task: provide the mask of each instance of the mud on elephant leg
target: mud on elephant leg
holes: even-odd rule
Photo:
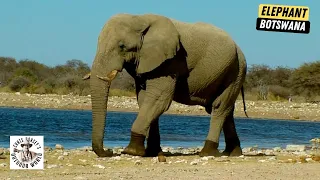
[[[150,157],[155,157],[163,154],[160,144],[160,140],[159,123],[159,119],[157,118],[151,123],[147,139],[147,145],[146,152],[145,156]]]

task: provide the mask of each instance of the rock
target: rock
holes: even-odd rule
[[[210,159],[207,157],[203,157],[202,156],[201,161],[208,161]]]
[[[159,155],[158,157],[158,161],[161,162],[166,162],[166,157],[162,155]]]
[[[306,150],[306,146],[304,145],[287,145],[286,148],[287,151],[301,151],[299,152],[304,151]]]
[[[3,155],[4,153],[4,149],[1,148],[0,151],[0,155]]]
[[[47,146],[45,146],[44,149],[46,151],[52,151],[52,148]]]
[[[81,176],[77,176],[77,177],[72,178],[75,180],[85,180],[89,179]]]
[[[111,157],[110,160],[117,160],[117,161],[121,160],[121,157],[119,156],[113,156],[115,157]]]
[[[258,160],[258,162],[262,162],[262,163],[267,161],[263,159],[264,160]]]
[[[1,162],[0,167],[6,167],[8,165],[6,163],[2,163]]]
[[[183,149],[182,148],[181,153],[187,155],[192,154],[192,149],[191,151],[188,149]]]
[[[249,147],[247,148],[243,148],[242,151],[243,153],[247,153],[253,151],[255,149],[253,147]]]
[[[60,144],[56,144],[55,147],[55,149],[59,150],[63,150],[65,148]]]
[[[141,165],[143,163],[139,160],[136,160],[134,163],[134,165]]]
[[[60,156],[59,155],[58,160],[63,160],[64,158],[64,156]]]
[[[174,149],[171,147],[163,147],[162,150],[164,152],[170,152]]]
[[[67,163],[66,166],[70,166],[68,167],[73,166],[73,164]]]
[[[247,155],[254,156],[260,156],[265,154],[261,151],[251,151],[249,152],[244,153]]]
[[[47,167],[47,169],[56,168],[59,166],[55,164],[48,164]]]
[[[158,162],[158,157],[154,157],[151,159],[152,163],[158,163],[159,161]]]
[[[306,158],[305,160],[308,162],[312,162],[314,160],[311,158]]]
[[[63,152],[63,156],[68,156],[69,154],[69,152]]]
[[[265,150],[265,155],[270,156],[274,155],[274,154],[273,150],[269,149]]]
[[[208,164],[208,162],[203,162],[202,165],[204,165]]]
[[[187,163],[187,161],[183,159],[184,160],[178,160],[173,163]]]
[[[194,161],[190,162],[190,165],[197,165],[198,163],[198,161]]]
[[[281,152],[282,148],[280,147],[276,147],[272,149],[274,150],[272,151],[277,152]]]
[[[105,166],[99,165],[93,165],[93,167],[96,167],[101,169],[105,169]]]
[[[125,150],[122,148],[114,148],[113,151],[114,154],[120,154]]]
[[[268,160],[272,161],[277,159],[276,158],[274,155],[272,158],[271,156]]]
[[[7,157],[0,155],[0,159],[6,159]]]
[[[83,159],[80,159],[78,160],[84,163],[88,161],[84,159]]]
[[[312,143],[320,143],[320,138],[314,138],[309,141]]]

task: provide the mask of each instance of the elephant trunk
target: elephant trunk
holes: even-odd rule
[[[92,147],[94,152],[100,157],[108,157],[112,156],[112,152],[106,151],[104,150],[103,145],[105,126],[107,107],[108,97],[110,86],[110,82],[103,82],[97,77],[92,76],[94,77],[91,77],[91,91],[92,113]]]

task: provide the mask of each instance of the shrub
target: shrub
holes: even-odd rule
[[[316,61],[316,62],[309,63],[305,63],[293,72],[292,76],[291,77],[291,85],[293,92],[297,95],[302,95],[306,97],[307,99],[311,99],[315,97],[320,94],[320,80],[319,82],[320,76],[320,61]]]
[[[269,92],[276,97],[278,97],[284,99],[288,99],[291,93],[290,89],[277,85],[273,85],[269,86]]]
[[[28,78],[23,77],[19,76],[21,77],[17,77],[10,82],[9,87],[12,91],[18,92],[19,91],[23,88],[25,87],[26,89],[31,84],[30,80],[26,79]]]

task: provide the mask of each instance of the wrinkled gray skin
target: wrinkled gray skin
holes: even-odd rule
[[[109,19],[100,33],[96,55],[92,67],[90,78],[93,120],[92,139],[92,146],[95,153],[101,157],[110,157],[112,153],[103,149],[103,144],[109,87],[112,79],[116,77],[116,72],[125,69],[135,80],[139,111],[131,130],[131,140],[123,153],[140,156],[156,156],[162,153],[160,146],[160,138],[158,120],[160,115],[167,111],[172,101],[188,105],[200,105],[205,107],[207,113],[211,114],[209,132],[200,156],[219,155],[218,149],[220,132],[224,131],[226,143],[225,155],[241,155],[240,142],[235,127],[233,114],[235,101],[240,91],[245,80],[247,66],[244,55],[240,49],[226,32],[214,26],[204,23],[184,23],[158,15],[148,14],[140,15],[118,14]],[[147,147],[145,150],[144,143],[147,138]]]

